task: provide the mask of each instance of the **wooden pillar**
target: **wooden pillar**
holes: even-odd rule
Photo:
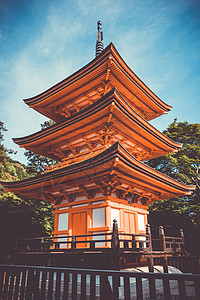
[[[113,229],[112,242],[112,246],[113,250],[119,249],[119,241],[118,226],[117,221],[115,218],[113,221]]]
[[[164,273],[168,273],[168,262],[166,252],[166,248],[165,235],[163,226],[159,226],[159,233],[160,241],[161,249],[164,253],[163,260],[163,265]]]
[[[185,241],[183,229],[180,229],[180,233],[182,240],[182,251],[183,251],[187,250],[185,248]]]
[[[119,240],[118,226],[117,221],[115,218],[113,221],[113,226],[112,241],[113,257],[114,270],[115,269],[119,269]]]
[[[150,257],[148,259],[149,272],[154,272],[154,263],[152,253],[152,242],[151,231],[150,226],[148,223],[146,226],[146,234],[148,237],[147,236],[148,240],[149,247]]]

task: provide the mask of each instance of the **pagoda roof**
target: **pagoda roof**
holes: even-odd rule
[[[146,165],[135,158],[125,149],[118,143],[116,143],[108,149],[92,158],[82,161],[78,163],[37,176],[33,178],[29,178],[21,181],[9,182],[0,182],[6,189],[20,195],[41,199],[47,199],[54,203],[58,197],[63,196],[67,199],[72,193],[81,194],[87,193],[89,195],[97,189],[99,189],[105,192],[108,187],[110,187],[109,191],[118,191],[129,193],[137,193],[149,197],[152,201],[171,198],[190,194],[190,190],[195,190],[195,185],[186,185],[171,178]]]
[[[122,143],[125,148],[140,160],[144,161],[153,158],[164,155],[170,152],[175,151],[183,145],[173,141],[157,130],[136,112],[115,88],[114,88],[96,102],[70,117],[63,122],[55,124],[50,127],[25,137],[13,139],[18,145],[41,155],[49,157],[59,161],[70,155],[84,151],[93,144],[95,144],[94,148],[100,145],[111,145],[118,141]]]
[[[98,56],[85,66],[62,81],[37,96],[24,100],[26,104],[42,114],[57,122],[64,120],[69,116],[89,105],[98,99],[109,90],[115,86],[133,108],[148,121],[168,112],[172,107],[165,103],[153,93],[127,65],[118,52],[113,44],[111,42]]]

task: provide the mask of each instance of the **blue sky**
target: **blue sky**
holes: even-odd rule
[[[162,131],[177,117],[178,121],[187,121],[191,123],[199,123],[200,117],[200,2],[196,0],[105,0],[98,1],[93,0],[0,0],[0,120],[4,122],[8,130],[5,134],[5,145],[19,152],[13,158],[25,163],[24,151],[12,142],[12,137],[19,137],[27,135],[40,129],[40,124],[44,122],[45,118],[24,104],[23,99],[34,96],[67,77],[93,59],[95,54],[96,22],[100,19],[103,23],[104,43],[105,47],[112,41],[121,55],[135,73],[165,102],[173,106],[172,111],[167,115],[162,116],[152,122],[152,125]]]

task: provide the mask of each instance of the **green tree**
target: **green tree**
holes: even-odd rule
[[[3,133],[8,130],[4,127],[4,123],[0,121],[0,179],[5,180],[21,180],[29,177],[29,175],[27,172],[27,168],[23,165],[11,159],[8,154],[13,154],[17,153],[10,149],[7,149],[2,143],[4,139],[3,137]]]
[[[4,260],[7,255],[12,254],[16,240],[26,237],[46,236],[51,234],[53,226],[53,213],[51,204],[44,201],[26,198],[16,196],[14,193],[8,192],[1,192],[0,199],[0,230],[1,240],[2,244],[0,250],[0,260]]]
[[[30,174],[33,176],[40,174],[45,171],[46,166],[51,166],[51,165],[56,163],[57,162],[51,159],[35,153],[29,150],[28,150],[24,153],[28,161],[28,165],[29,173]],[[45,121],[42,125],[41,123],[41,129],[44,130],[49,127],[55,124],[55,122],[51,120],[47,120],[49,121]]]
[[[12,253],[16,239],[26,237],[45,236],[51,234],[53,227],[54,219],[52,205],[48,202],[30,198],[20,197],[10,192],[5,192],[4,188],[0,184],[0,233],[1,239],[0,256],[0,260],[3,261],[7,255]],[[22,180],[30,177],[29,170],[28,168],[18,162],[11,159],[8,155],[11,151],[6,149],[2,143],[3,139],[3,133],[6,129],[3,123],[0,121],[0,139],[1,143],[0,148],[0,180],[5,181],[11,181]]]
[[[148,164],[160,171],[174,178],[174,179],[182,181],[187,184],[196,184],[197,188],[191,195],[174,199],[158,201],[150,205],[149,210],[150,214],[149,219],[154,231],[159,224],[165,226],[167,235],[178,231],[178,228],[183,228],[185,232],[188,249],[194,253],[200,253],[200,242],[199,245],[196,237],[200,234],[200,195],[198,187],[199,176],[198,173],[198,168],[200,164],[200,124],[190,124],[187,122],[179,122],[175,119],[163,133],[171,139],[175,141],[183,144],[182,148],[178,151],[149,161]]]

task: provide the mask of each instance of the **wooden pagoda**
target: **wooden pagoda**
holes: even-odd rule
[[[144,161],[176,151],[181,147],[179,143],[172,141],[147,122],[167,112],[172,108],[155,95],[135,74],[124,61],[112,43],[103,50],[98,46],[97,57],[78,71],[46,91],[32,98],[24,100],[27,105],[47,117],[55,121],[55,125],[25,137],[13,139],[18,145],[39,154],[54,159],[60,163],[46,168],[46,172],[38,176],[21,181],[13,182],[2,182],[6,189],[20,195],[50,201],[54,207],[55,221],[54,236],[58,237],[79,235],[106,234],[112,232],[113,219],[118,220],[119,232],[138,235],[146,234],[148,206],[152,201],[171,198],[189,194],[196,187],[186,185],[171,178],[146,165]],[[81,243],[78,247],[88,247],[88,243]],[[98,247],[107,247],[106,243],[100,243]]]

